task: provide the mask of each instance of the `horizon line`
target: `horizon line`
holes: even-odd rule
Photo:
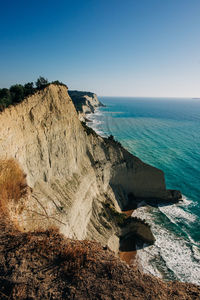
[[[187,99],[200,99],[200,97],[186,96],[132,96],[116,95],[112,96],[104,95],[99,95],[97,94],[98,97],[104,97],[119,98],[123,97],[128,98],[179,98],[177,99],[181,98],[184,99],[182,98]]]

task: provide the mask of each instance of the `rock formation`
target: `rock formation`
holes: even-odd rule
[[[145,275],[135,265],[131,268],[114,255],[110,248],[117,253],[119,248],[132,250],[132,242],[137,239],[153,244],[154,238],[149,227],[145,222],[135,218],[126,218],[120,211],[127,207],[134,208],[140,198],[152,201],[176,201],[181,197],[178,191],[166,190],[163,172],[144,163],[124,149],[119,143],[112,139],[102,138],[80,121],[76,110],[65,86],[51,85],[29,97],[19,104],[5,109],[0,115],[0,275],[0,299],[143,299],[199,299],[200,291],[197,286],[178,282],[165,282],[150,275]]]
[[[94,113],[94,112],[96,108],[104,106],[98,99],[96,94],[90,92],[86,92],[74,91],[70,90],[69,92],[68,90],[69,95],[71,98],[74,104],[79,116],[79,119],[83,121],[86,119],[86,115],[89,113]]]
[[[123,148],[118,142],[100,137],[91,130],[83,126],[79,120],[76,110],[65,86],[51,85],[29,97],[19,104],[8,108],[0,114],[0,159],[7,159],[14,158],[20,165],[27,178],[27,183],[30,188],[29,195],[14,205],[10,204],[10,215],[13,220],[17,221],[21,231],[29,231],[46,229],[50,227],[57,227],[66,237],[78,239],[87,239],[99,241],[103,245],[107,244],[113,251],[118,252],[121,235],[127,234],[126,226],[129,226],[129,230],[137,237],[151,243],[154,239],[148,226],[143,223],[140,227],[141,221],[132,219],[128,225],[121,218],[120,211],[127,205],[134,205],[134,201],[139,198],[152,199],[161,199],[172,202],[174,194],[177,198],[177,193],[166,190],[163,171],[146,164]]]

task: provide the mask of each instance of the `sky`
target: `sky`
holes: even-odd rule
[[[70,89],[82,90],[95,92],[100,96],[170,97],[200,97],[200,0],[53,0],[0,0],[0,88],[9,86],[13,84],[34,81],[41,75],[50,81],[59,80],[67,84]]]

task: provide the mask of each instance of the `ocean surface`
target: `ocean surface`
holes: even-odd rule
[[[200,100],[196,99],[148,98],[127,98],[103,97],[99,99],[107,106],[99,109],[93,114],[88,115],[91,122],[87,123],[102,136],[106,136],[113,135],[116,140],[120,141],[125,148],[145,162],[161,169],[164,171],[167,188],[181,190],[183,197],[183,202],[167,206],[160,205],[158,208],[147,206],[141,206],[132,214],[148,221],[151,227],[156,240],[155,245],[146,247],[137,251],[137,262],[145,272],[158,276],[167,280],[179,280],[185,282],[189,282],[200,284]]]

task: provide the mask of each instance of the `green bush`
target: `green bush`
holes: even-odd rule
[[[81,121],[82,127],[83,125],[84,130],[87,134],[88,135],[93,134],[91,135],[97,136],[97,134],[91,127],[87,126],[85,122],[83,121]]]
[[[10,93],[12,101],[12,102],[17,103],[22,101],[24,97],[24,87],[22,85],[18,84],[11,86],[10,89]]]
[[[125,223],[127,218],[125,214],[123,213],[118,212],[114,207],[113,205],[106,201],[103,205],[106,213],[107,213],[108,219],[112,220],[113,221],[119,226],[123,226]]]
[[[40,76],[37,80],[35,84],[38,90],[42,89],[48,85],[48,80],[43,77]]]

